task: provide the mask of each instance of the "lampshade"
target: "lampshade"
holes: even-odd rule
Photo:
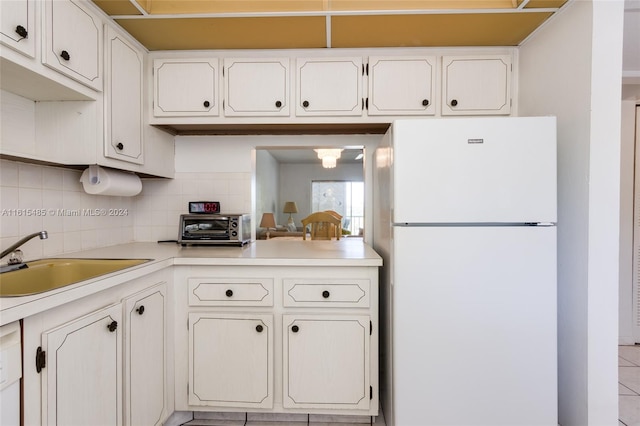
[[[325,168],[332,168],[336,167],[337,159],[340,158],[343,149],[315,149],[318,156],[318,158],[322,160],[322,166]]]
[[[273,213],[263,213],[260,224],[260,227],[265,228],[276,228],[276,224],[275,220],[274,215]]]
[[[283,210],[284,213],[297,213],[298,211],[296,203],[291,201],[286,201]]]

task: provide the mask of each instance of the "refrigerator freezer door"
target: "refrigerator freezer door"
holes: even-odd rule
[[[556,238],[556,227],[524,227],[394,227],[393,315],[393,376],[394,426],[460,425],[557,425]]]
[[[500,117],[433,120],[400,120],[393,123],[393,171],[394,223],[447,223],[556,222],[556,129],[554,117]]]

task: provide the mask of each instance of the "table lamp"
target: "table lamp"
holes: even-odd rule
[[[293,213],[297,213],[298,211],[297,206],[295,202],[287,201],[284,206],[283,212],[285,213],[289,213],[288,225],[289,224],[294,224],[294,220],[292,218],[291,214]]]
[[[267,229],[266,238],[267,239],[269,239],[270,235],[269,229],[272,228],[276,228],[275,218],[273,213],[263,213],[260,224],[260,227],[265,228]]]

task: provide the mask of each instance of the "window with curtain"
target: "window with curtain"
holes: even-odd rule
[[[312,181],[311,211],[318,211],[331,210],[335,211],[342,216],[342,228],[352,235],[361,235],[364,227],[364,182],[360,181]]]

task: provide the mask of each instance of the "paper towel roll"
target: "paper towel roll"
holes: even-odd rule
[[[96,165],[92,165],[82,173],[80,180],[86,193],[94,195],[121,196],[134,196],[140,193],[142,188],[142,183],[139,177],[135,174],[116,170],[103,168]]]

